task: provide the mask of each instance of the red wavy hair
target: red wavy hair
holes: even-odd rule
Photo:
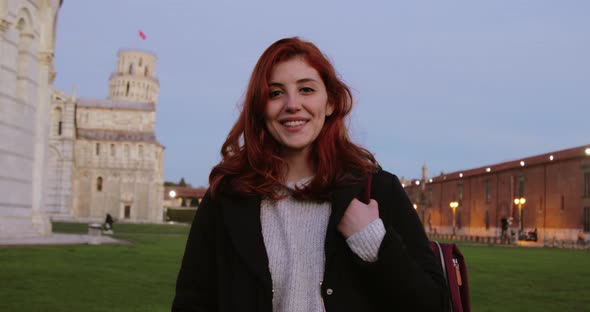
[[[222,161],[213,168],[209,178],[211,196],[215,197],[219,193],[231,193],[245,195],[258,195],[266,198],[279,199],[284,192],[280,192],[284,183],[282,175],[287,164],[280,156],[280,145],[270,134],[265,127],[264,111],[269,98],[269,79],[276,64],[298,57],[304,60],[317,71],[326,87],[329,102],[335,107],[333,113],[326,118],[324,126],[312,146],[310,160],[316,173],[313,179],[308,186],[295,192],[294,196],[303,199],[328,199],[334,188],[355,182],[377,170],[378,165],[372,154],[367,150],[352,143],[349,136],[345,118],[351,111],[353,100],[350,90],[338,77],[332,64],[314,44],[295,37],[282,39],[274,43],[264,51],[253,70],[240,114],[221,148]]]

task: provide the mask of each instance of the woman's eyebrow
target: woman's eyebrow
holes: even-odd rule
[[[270,82],[269,85],[269,87],[273,87],[274,86],[278,87],[282,87],[285,86],[281,83],[275,82]]]
[[[317,84],[318,81],[312,78],[303,78],[296,81],[296,83],[314,82],[316,82]],[[269,86],[273,86],[282,87],[284,86],[284,84],[277,82],[271,82],[270,81]]]
[[[298,80],[297,79],[297,83],[313,82],[317,82],[317,80],[310,78],[303,78]]]

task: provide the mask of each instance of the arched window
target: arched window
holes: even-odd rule
[[[62,133],[62,123],[63,125],[62,118],[62,111],[60,107],[56,107],[53,112],[53,122],[56,127],[56,132],[55,132],[59,137]]]
[[[130,87],[130,83],[128,82],[127,81],[126,88],[126,94],[124,95],[129,96]]]
[[[133,74],[134,70],[134,65],[132,62],[129,67],[129,74]]]
[[[100,143],[96,143],[96,155],[100,155]]]
[[[524,196],[525,188],[525,176],[523,175],[519,175],[518,178],[518,183],[517,188],[518,186],[517,193],[519,197],[523,197]]]
[[[142,65],[142,58],[140,58],[139,61],[138,66],[141,67]]]
[[[96,183],[97,191],[100,192],[101,192],[103,188],[103,178],[99,176],[97,179],[97,185]]]
[[[138,154],[139,152],[139,157],[143,157],[143,145],[139,145],[139,150]]]
[[[149,72],[148,68],[146,65],[144,72],[144,76],[146,76],[147,77]]]
[[[112,144],[110,146],[110,154],[111,156],[115,156],[115,146],[116,145]]]
[[[460,206],[462,206],[463,205],[464,193],[463,183],[458,183],[457,185],[458,201]]]

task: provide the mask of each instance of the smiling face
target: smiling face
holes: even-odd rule
[[[316,70],[312,67],[302,58],[297,57],[278,64],[274,67],[269,80],[269,98],[265,108],[265,121],[266,127],[273,138],[282,145],[282,152],[284,156],[307,156],[313,143],[318,136],[324,124],[326,117],[332,115],[333,107],[328,102],[328,95],[323,81]]]

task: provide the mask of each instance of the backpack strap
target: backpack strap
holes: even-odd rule
[[[439,255],[442,270],[444,278],[446,283],[448,283],[447,271],[446,264],[443,253],[443,250],[439,242],[435,240],[430,241],[435,244],[437,248]],[[449,307],[451,312],[453,312],[453,305],[452,300],[453,299],[449,298]]]
[[[442,248],[439,243],[438,241],[431,241],[434,242],[437,247],[439,254],[442,269],[445,280],[447,280],[447,272],[446,265],[444,257]]]
[[[368,177],[367,181],[362,191],[358,196],[357,199],[362,202],[366,204],[369,204],[370,200],[370,196],[371,192],[372,180],[373,176],[371,173]]]

